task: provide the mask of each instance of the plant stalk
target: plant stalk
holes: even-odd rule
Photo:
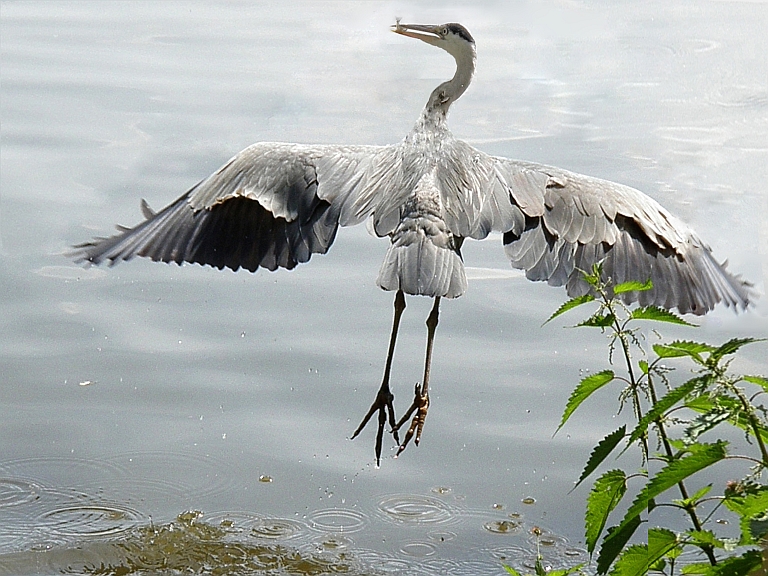
[[[668,439],[664,425],[660,418],[653,421],[658,433],[664,447],[665,453],[669,461],[675,460],[674,453]],[[702,531],[702,524],[696,513],[695,506],[687,502],[684,507],[696,531]],[[706,555],[711,565],[716,567],[717,563],[713,545],[704,544],[700,546]],[[647,382],[652,403],[656,405],[657,397],[650,375]],[[687,501],[690,497],[683,481],[681,479],[677,484],[683,499]]]

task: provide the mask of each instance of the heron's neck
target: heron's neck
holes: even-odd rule
[[[445,122],[448,110],[453,102],[459,98],[466,90],[471,82],[475,69],[476,56],[474,50],[453,54],[457,65],[456,71],[452,79],[442,83],[432,92],[420,119],[421,124],[439,124]]]

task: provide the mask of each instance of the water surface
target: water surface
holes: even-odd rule
[[[498,236],[464,246],[471,287],[465,296],[442,306],[433,366],[431,407],[422,442],[395,460],[389,450],[379,470],[373,464],[373,430],[348,440],[379,386],[391,321],[393,295],[375,288],[375,277],[387,245],[360,228],[341,230],[331,252],[291,272],[235,272],[135,261],[110,269],[79,269],[64,256],[70,246],[140,220],[139,198],[161,208],[254,140],[384,144],[396,142],[410,129],[434,85],[453,74],[452,60],[439,51],[387,31],[397,15],[407,22],[462,21],[479,45],[476,81],[451,111],[453,133],[490,153],[548,163],[637,186],[694,226],[722,259],[764,291],[768,259],[768,76],[765,3],[661,2],[624,7],[592,3],[511,3],[299,2],[277,8],[246,3],[2,3],[2,158],[0,198],[0,366],[0,435],[0,572],[34,574],[84,570],[101,562],[151,571],[161,535],[178,534],[175,545],[205,551],[231,574],[265,572],[281,564],[286,573],[322,573],[343,567],[352,574],[502,574],[501,563],[529,566],[537,550],[531,527],[544,528],[542,551],[552,566],[583,560],[582,510],[585,488],[567,494],[593,445],[617,425],[614,396],[606,394],[553,438],[568,393],[585,370],[603,369],[605,344],[598,335],[542,324],[565,294],[510,272]],[[411,298],[402,324],[393,373],[397,405],[405,405],[421,375],[428,299]],[[737,335],[768,335],[766,298],[745,316],[718,309],[689,337],[718,342]],[[735,369],[768,373],[763,349],[747,349]]]

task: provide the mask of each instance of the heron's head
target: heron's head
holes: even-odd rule
[[[459,61],[468,58],[474,59],[475,51],[475,42],[468,30],[459,23],[451,23],[435,25],[402,24],[398,21],[392,28],[393,32],[406,36],[418,39],[447,51]]]
[[[468,30],[460,24],[450,23],[439,25],[429,25],[401,24],[398,20],[391,30],[402,35],[418,39],[429,44],[442,48],[455,58],[457,66],[456,73],[452,79],[439,85],[433,92],[424,113],[430,114],[439,110],[442,119],[444,119],[451,104],[462,95],[469,85],[474,74],[476,57],[475,42]]]

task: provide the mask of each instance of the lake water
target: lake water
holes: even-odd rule
[[[599,334],[562,328],[576,317],[541,326],[565,294],[510,271],[498,236],[464,245],[471,286],[464,298],[443,302],[433,361],[431,408],[421,443],[394,460],[387,444],[381,468],[374,467],[372,427],[352,442],[349,438],[380,385],[391,322],[393,296],[374,284],[387,245],[360,227],[341,230],[331,251],[290,272],[235,273],[194,266],[168,266],[139,260],[111,268],[82,269],[65,257],[70,246],[140,220],[139,198],[159,209],[255,140],[381,144],[397,142],[410,129],[433,87],[453,73],[453,60],[440,51],[387,31],[393,22],[463,22],[479,46],[476,81],[451,111],[453,133],[490,153],[552,164],[640,187],[691,225],[764,295],[768,268],[768,11],[764,2],[535,3],[296,2],[284,3],[5,3],[2,7],[2,162],[0,197],[0,437],[0,574],[81,573],[103,564],[136,573],[321,574],[503,574],[502,563],[529,569],[538,549],[532,527],[542,528],[541,552],[552,567],[584,561],[582,509],[587,486],[568,494],[594,444],[617,425],[615,395],[603,394],[553,438],[568,395],[585,371],[603,369],[607,347]],[[397,406],[406,405],[421,374],[429,299],[410,297],[401,327],[392,378]],[[768,336],[768,304],[764,296],[747,315],[717,308],[697,330],[664,332],[718,343],[734,336]],[[738,358],[734,370],[768,373],[765,346],[755,345]]]

